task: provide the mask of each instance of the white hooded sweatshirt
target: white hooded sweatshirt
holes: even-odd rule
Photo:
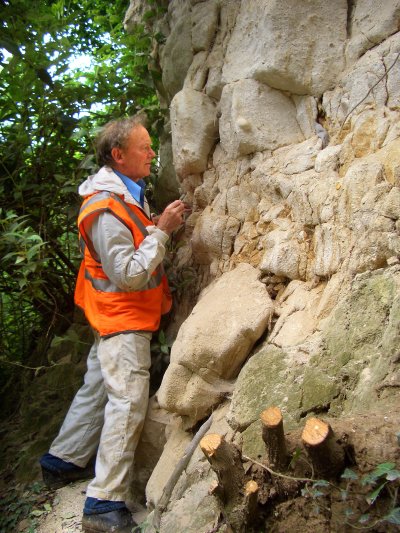
[[[165,232],[153,226],[146,227],[149,234],[142,242],[139,247],[135,249],[132,234],[127,227],[112,214],[108,212],[102,212],[95,220],[88,232],[96,251],[100,258],[103,270],[112,282],[122,289],[129,290],[140,290],[149,280],[152,273],[163,260],[165,253],[165,245],[169,237]],[[122,195],[126,202],[137,206],[142,209],[140,205],[131,195],[123,182],[110,167],[104,166],[97,173],[89,177],[79,188],[79,194],[84,197],[96,192],[107,191]],[[147,216],[151,216],[146,198],[143,209]]]

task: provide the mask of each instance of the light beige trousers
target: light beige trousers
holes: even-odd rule
[[[87,488],[87,496],[102,499],[117,501],[124,501],[129,498],[129,493],[134,455],[143,425],[148,404],[151,333],[128,333],[114,336],[103,340],[97,336],[88,356],[88,368],[84,379],[84,383],[75,396],[58,435],[51,445],[49,452],[55,456],[83,468],[97,451],[94,479]]]

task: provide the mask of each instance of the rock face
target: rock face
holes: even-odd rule
[[[335,84],[336,78],[342,71],[344,64],[344,48],[346,37],[347,1],[343,0],[328,3],[321,0],[311,0],[299,3],[295,0],[263,2],[259,0],[250,0],[240,3],[240,9],[226,52],[222,73],[223,81],[227,84],[241,79],[252,78],[277,89],[297,94],[320,94]]]
[[[175,256],[175,272],[194,272],[193,280],[180,295],[179,307],[188,311],[172,349],[171,362],[157,396],[162,407],[181,417],[181,438],[177,431],[159,461],[147,490],[148,501],[156,502],[165,479],[162,466],[173,461],[171,451],[191,438],[191,427],[224,400],[229,401],[220,422],[223,435],[239,432],[246,454],[256,458],[263,450],[258,421],[260,411],[272,404],[281,407],[287,427],[295,429],[303,418],[320,413],[336,418],[399,410],[400,402],[398,331],[400,264],[400,86],[398,82],[400,58],[400,0],[378,3],[371,0],[338,1],[172,0],[157,29],[165,34],[165,42],[157,47],[162,73],[164,103],[170,107],[173,163],[186,201],[194,206]],[[201,455],[192,458],[190,476],[184,475],[161,522],[161,533],[181,531],[196,532],[196,515],[204,531],[214,529],[216,512],[196,514],[209,497],[202,480],[210,478]],[[181,523],[182,508],[190,518]]]
[[[242,263],[236,269],[222,275],[212,287],[208,288],[180,329],[171,352],[171,362],[164,376],[158,395],[158,401],[163,408],[189,417],[192,423],[204,418],[230,389],[229,383],[223,383],[235,378],[254,344],[267,328],[273,312],[273,305],[264,285],[257,279],[258,271],[250,265]]]

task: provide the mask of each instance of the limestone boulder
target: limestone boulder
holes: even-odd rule
[[[326,90],[334,86],[344,67],[344,47],[346,40],[347,12],[347,0],[328,2],[321,0],[313,0],[305,3],[294,0],[283,2],[276,0],[266,2],[262,0],[249,0],[242,3],[228,47],[223,70],[223,81],[229,83],[246,78],[256,79],[274,88],[298,94],[320,95]]]
[[[298,279],[304,279],[306,273],[307,259],[307,254],[309,246],[309,241],[306,234],[299,228],[292,224],[286,219],[281,220],[277,219],[275,223],[276,228],[269,232],[263,240],[263,248],[265,251],[259,266],[261,272],[266,273],[270,272],[276,275],[293,280]]]
[[[370,191],[384,180],[384,171],[383,166],[380,162],[376,161],[362,159],[357,161],[351,166],[342,180],[340,197],[338,201],[338,212],[340,220],[349,225],[354,224],[360,213],[361,207],[365,198]]]
[[[350,24],[351,35],[346,50],[346,55],[349,62],[352,62],[359,58],[365,51],[379,44],[386,38],[398,31],[400,22],[400,0],[395,0],[388,2],[371,2],[368,0],[357,0],[351,13]]]
[[[259,348],[242,369],[236,382],[228,415],[228,420],[231,426],[242,431],[245,445],[254,450],[258,447],[250,442],[259,431],[259,415],[267,406],[276,405],[282,410],[287,428],[295,427],[307,413],[325,412],[327,416],[342,416],[356,412],[385,412],[396,407],[399,401],[399,361],[396,337],[398,332],[400,266],[396,266],[358,275],[346,290],[338,294],[337,279],[334,283],[336,288],[326,286],[323,291],[311,292],[310,296],[314,301],[316,312],[314,316],[324,314],[323,307],[333,309],[318,327],[319,331],[308,331],[306,341],[297,335],[298,345],[293,344],[293,331],[299,319],[299,311],[295,309],[301,304],[301,296],[304,292],[304,285],[293,281],[293,292],[288,298],[271,338]],[[276,346],[275,339],[279,339],[280,347]],[[290,301],[294,306],[290,313]]]
[[[219,12],[219,2],[216,0],[209,0],[206,2],[201,2],[193,6],[191,13],[192,33],[192,47],[194,52],[204,51],[208,51],[214,38],[217,29]]]
[[[328,278],[338,271],[348,253],[353,245],[353,236],[351,231],[343,225],[335,225],[331,223],[324,223],[315,227],[314,236],[314,252],[313,271],[315,275],[325,279]]]
[[[390,67],[394,65],[398,53],[400,41],[400,34],[397,32],[381,44],[368,51],[343,75],[340,85],[331,91],[326,91],[323,96],[323,108],[329,121],[334,125],[342,126],[345,120],[354,121],[359,114],[366,110],[381,108],[397,109],[399,105],[400,99],[400,89],[397,82],[396,69]]]
[[[160,408],[156,400],[153,396],[150,400],[143,428],[139,442],[135,452],[135,458],[133,478],[135,480],[132,489],[132,496],[139,501],[142,500],[146,485],[164,450],[165,445],[167,441],[167,430],[174,421],[174,415]]]
[[[301,406],[302,393],[301,388],[301,381],[302,371],[301,366],[289,365],[290,358],[287,352],[271,344],[267,344],[262,347],[252,356],[239,375],[236,383],[228,416],[228,422],[233,428],[243,431],[258,420],[262,411],[269,406],[278,405],[285,416],[285,425],[289,427],[295,425]]]
[[[221,510],[217,500],[209,491],[210,486],[215,479],[215,475],[209,472],[205,477],[189,487],[180,499],[176,499],[172,501],[167,513],[163,514],[160,525],[159,533],[177,533],[178,531],[188,533],[197,533],[200,531],[212,531],[216,521],[215,517],[220,515]]]
[[[239,229],[240,223],[238,219],[231,217],[218,214],[210,207],[206,207],[197,220],[194,229],[191,241],[193,257],[200,264],[210,264],[215,258],[228,257],[233,249],[233,243]]]
[[[173,98],[176,93],[182,89],[186,75],[193,59],[190,4],[187,2],[171,2],[170,9],[171,30],[164,45],[160,48],[160,61],[162,72],[162,82],[163,86],[166,91],[169,101]]]
[[[219,131],[222,148],[226,151],[229,157],[236,157],[264,150],[273,150],[282,146],[303,141],[304,136],[297,120],[297,113],[296,106],[290,98],[281,92],[271,88],[264,84],[252,79],[244,79],[225,86],[222,92],[221,101],[221,114]]]
[[[193,420],[201,420],[220,398],[229,391],[229,384],[225,383],[236,377],[243,363],[257,339],[262,335],[267,327],[273,311],[273,304],[264,286],[258,279],[258,270],[247,264],[240,264],[233,270],[222,275],[203,295],[181,327],[171,352],[171,363],[165,374],[157,396],[161,406],[170,411],[187,416]]]
[[[146,486],[146,500],[148,509],[154,509],[158,502],[162,494],[164,488],[172,474],[175,467],[179,460],[183,455],[193,436],[192,434],[184,430],[179,424],[170,427],[170,432],[158,461],[153,470]]]
[[[160,137],[160,146],[159,151],[160,163],[158,173],[158,179],[157,186],[154,191],[154,200],[160,211],[169,203],[179,197],[179,184],[173,164],[172,145],[172,140],[170,135],[165,132]]]
[[[324,175],[324,179],[320,180],[315,172],[312,171],[296,176],[294,180],[292,192],[288,199],[292,209],[295,219],[305,225],[314,226],[318,224],[329,223],[333,221],[338,211],[337,207],[341,192],[341,183],[338,175],[334,172],[329,172]]]
[[[339,158],[341,149],[341,145],[335,145],[333,146],[329,146],[324,149],[317,154],[315,161],[315,170],[319,173],[321,172],[328,173],[332,171],[337,171],[339,167]]]
[[[315,357],[310,362],[311,367],[317,365],[321,372],[336,379],[341,385],[341,394],[330,406],[333,415],[372,410],[376,411],[392,405],[398,405],[399,397],[398,390],[392,389],[389,383],[399,367],[398,349],[393,342],[397,334],[398,327],[396,323],[399,311],[399,265],[391,268],[370,272],[357,276],[347,296],[338,304],[330,317],[324,324],[322,331],[326,348],[323,358]]]
[[[171,104],[171,122],[173,158],[176,171],[182,177],[192,174],[204,172],[207,167],[208,156],[218,136],[218,124],[215,105],[212,99],[203,93],[189,88],[185,88],[173,97]]]
[[[279,317],[268,340],[275,345],[282,348],[300,345],[316,331],[318,323],[317,314],[320,301],[325,288],[324,284],[320,284],[312,289],[312,284],[298,281],[292,281],[277,299],[276,304]]]

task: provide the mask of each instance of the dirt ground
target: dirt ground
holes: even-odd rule
[[[283,479],[269,474],[262,466],[253,464],[247,474],[257,482],[260,488],[257,508],[245,533],[349,533],[361,530],[376,533],[400,533],[400,445],[399,420],[397,412],[383,417],[378,415],[360,416],[349,419],[332,421],[338,441],[346,451],[346,473],[326,481],[322,484],[299,482],[300,478],[311,477],[310,465],[306,457],[301,454],[289,475],[295,477]],[[62,488],[49,495],[44,495],[48,510],[38,517],[34,533],[82,533],[81,520],[87,481],[75,483]],[[133,502],[129,506],[137,523],[142,524],[148,515],[146,509]],[[295,449],[299,439],[298,430],[286,434],[288,448]],[[213,528],[212,533],[230,531],[222,515],[217,529]],[[25,518],[16,531],[32,532]],[[175,533],[187,533],[178,529]],[[206,533],[206,531],[195,531],[195,533]]]
[[[86,497],[85,492],[88,481],[84,481],[68,485],[57,490],[55,494],[52,506],[52,510],[44,516],[40,517],[39,525],[35,533],[82,533],[81,522],[82,513],[84,502]],[[133,518],[139,524],[144,521],[147,515],[147,511],[136,504],[131,509],[133,512]]]

